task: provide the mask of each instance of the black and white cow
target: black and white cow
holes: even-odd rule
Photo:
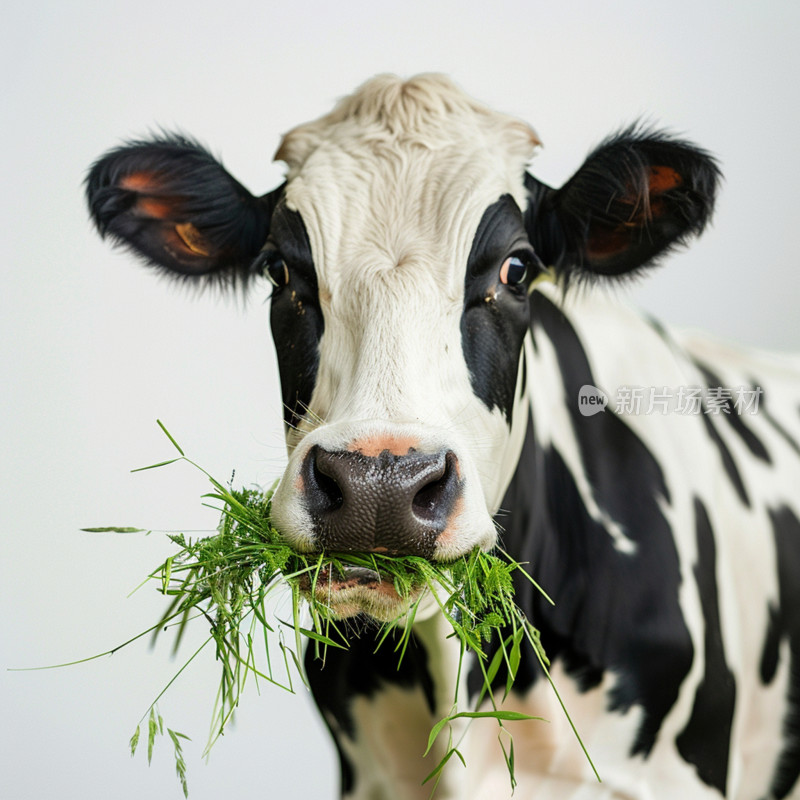
[[[669,135],[635,126],[604,141],[564,186],[552,190],[525,171],[539,140],[527,125],[472,101],[444,77],[423,75],[407,82],[386,75],[371,80],[324,117],[287,133],[276,156],[289,166],[285,184],[257,199],[196,143],[176,135],[130,143],[97,161],[88,177],[88,200],[98,229],[171,274],[236,284],[264,274],[273,284],[271,321],[281,376],[289,461],[274,501],[274,516],[287,540],[302,552],[329,549],[415,554],[442,561],[500,542],[556,600],[552,607],[526,583],[517,600],[541,631],[556,682],[603,779],[597,783],[533,657],[524,661],[506,706],[552,720],[516,724],[516,797],[558,800],[731,798],[753,800],[800,798],[800,365],[676,335],[612,302],[600,285],[642,270],[707,225],[720,173],[708,154]],[[430,795],[421,782],[436,761],[421,758],[432,724],[451,710],[456,654],[447,627],[431,602],[414,623],[415,646],[398,669],[390,647],[375,652],[368,623],[349,649],[308,664],[313,691],[341,755],[343,798],[402,800]],[[511,791],[493,723],[474,722],[460,746],[467,766],[447,765],[437,798],[501,798]],[[334,608],[344,618],[394,620],[404,609],[393,588],[360,570],[333,585]],[[650,403],[672,397],[646,414],[622,402],[625,387],[652,387]],[[745,413],[733,391],[759,398],[758,413]],[[601,388],[619,401],[600,411]],[[694,414],[679,404],[694,391]],[[476,676],[465,674],[465,696]]]

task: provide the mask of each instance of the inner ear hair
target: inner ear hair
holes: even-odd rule
[[[185,223],[177,223],[175,226],[175,231],[186,246],[192,253],[199,256],[207,257],[215,254],[215,246],[190,222]]]

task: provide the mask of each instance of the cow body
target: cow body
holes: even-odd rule
[[[275,284],[271,313],[284,401],[289,463],[274,499],[274,521],[295,548],[409,553],[443,561],[499,541],[555,600],[553,606],[528,583],[518,585],[517,601],[540,630],[556,684],[604,782],[598,783],[532,653],[525,654],[506,707],[551,720],[514,724],[516,797],[561,800],[800,797],[800,466],[799,363],[757,356],[679,337],[615,304],[601,291],[564,291],[581,279],[604,280],[640,269],[705,225],[712,207],[718,170],[706,154],[666,135],[630,129],[603,143],[564,187],[552,191],[524,171],[538,140],[530,127],[474,103],[444,78],[425,76],[409,81],[375,78],[321,119],[289,132],[277,155],[289,165],[286,185],[260,199],[252,197],[197,145],[179,138],[136,143],[112,152],[94,166],[88,182],[90,205],[99,227],[174,274],[242,279],[261,272]],[[375,651],[374,620],[401,620],[406,604],[376,576],[361,571],[325,586],[336,614],[351,621],[352,647],[306,663],[312,690],[341,754],[343,798],[401,800],[430,796],[423,780],[439,758],[421,758],[432,725],[452,710],[459,650],[429,597],[414,621],[413,643],[400,667],[390,646]],[[511,793],[494,723],[482,720],[452,727],[467,766],[448,765],[435,792],[438,798],[499,798]],[[580,403],[588,388],[614,397],[627,388],[657,390],[654,408],[610,407],[589,415]],[[461,703],[476,699],[481,678],[475,666],[462,672]],[[757,413],[746,413],[722,392],[738,390],[761,403]],[[674,405],[700,386],[703,401],[690,410]],[[506,677],[497,675],[499,703]]]
[[[585,297],[564,307],[556,292],[533,298],[533,327],[525,348],[528,370],[529,423],[522,454],[498,518],[503,545],[514,558],[530,563],[532,576],[557,600],[554,608],[524,582],[518,586],[518,599],[542,632],[556,685],[604,781],[599,786],[531,652],[525,657],[511,697],[502,707],[545,717],[550,725],[526,724],[513,729],[517,755],[517,796],[529,798],[760,798],[797,796],[797,706],[786,705],[797,679],[796,637],[800,530],[797,497],[799,431],[796,392],[800,363],[737,351],[709,340],[682,340],[606,298]],[[366,645],[348,653],[337,653],[321,673],[309,662],[321,707],[339,743],[346,775],[368,775],[374,779],[351,796],[425,797],[417,779],[428,773],[423,763],[399,792],[397,752],[388,745],[412,731],[418,738],[449,710],[453,689],[452,661],[433,632],[422,630],[419,645],[427,654],[400,676]],[[581,416],[576,398],[583,386],[761,387],[760,413],[737,418],[704,405],[698,415],[677,412]],[[509,795],[507,769],[499,755],[495,727],[473,724],[463,751],[468,769],[449,774],[441,796],[491,798]],[[442,677],[429,665],[440,660],[452,666]],[[374,763],[388,765],[378,776],[360,765]],[[627,342],[624,359],[609,343]],[[375,684],[364,679],[372,672],[382,676]],[[348,678],[330,682],[337,668]],[[418,711],[412,723],[406,717],[411,707]]]

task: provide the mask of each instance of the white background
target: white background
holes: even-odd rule
[[[140,716],[177,667],[164,644],[151,652],[145,642],[86,665],[45,672],[6,672],[7,668],[50,664],[105,651],[155,622],[164,602],[149,586],[129,599],[125,595],[172,549],[163,537],[81,534],[80,527],[112,524],[174,529],[213,528],[217,516],[199,505],[205,482],[185,465],[131,476],[129,469],[168,457],[172,449],[154,423],[160,417],[194,458],[224,480],[236,468],[236,482],[271,484],[284,460],[277,381],[263,290],[244,304],[178,289],[99,241],[88,222],[80,185],[89,163],[122,139],[164,126],[192,132],[222,157],[228,169],[257,194],[278,184],[282,168],[270,162],[283,131],[327,111],[334,101],[376,72],[444,71],[486,103],[530,121],[546,144],[532,171],[555,186],[565,180],[602,136],[639,117],[665,124],[718,154],[727,177],[712,230],[630,294],[633,300],[669,322],[709,329],[730,338],[772,348],[798,348],[798,234],[800,6],[795,0],[660,3],[519,1],[285,2],[96,2],[26,0],[6,9],[2,23],[3,111],[2,251],[5,262],[2,302],[2,532],[0,542],[0,796],[13,800],[181,797],[167,744],[159,744],[149,770],[141,753],[131,760],[126,744]],[[216,747],[207,766],[200,759],[217,679],[211,653],[178,682],[160,706],[168,724],[194,737],[187,749],[191,798],[335,797],[335,753],[307,698],[269,689],[246,695],[237,724]]]

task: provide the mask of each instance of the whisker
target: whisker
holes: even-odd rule
[[[321,416],[309,406],[298,399],[297,405],[304,410],[306,419],[310,417],[318,426],[326,424],[325,419]]]

